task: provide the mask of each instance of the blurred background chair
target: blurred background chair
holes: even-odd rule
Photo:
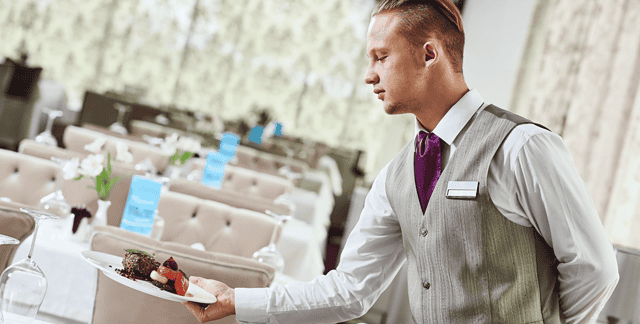
[[[37,206],[41,198],[55,191],[56,187],[56,182],[61,174],[61,168],[57,163],[11,151],[0,149],[0,196],[15,202],[27,205],[34,207]]]
[[[215,279],[226,283],[231,287],[268,287],[276,274],[273,268],[250,257],[254,251],[268,244],[275,222],[273,218],[259,213],[243,210],[181,194],[169,192],[163,192],[158,208],[159,212],[165,219],[166,227],[160,241],[111,226],[98,227],[91,241],[91,250],[124,257],[124,249],[132,248],[155,254],[155,258],[161,262],[172,256],[187,275]],[[198,323],[197,319],[180,303],[164,300],[135,291],[106,277],[100,272],[97,279],[97,287],[92,324],[111,323]],[[205,252],[188,246],[195,243],[204,244]],[[237,323],[233,316],[215,323]]]
[[[34,230],[35,223],[33,218],[20,212],[13,211],[6,208],[7,204],[0,204],[0,233],[14,238],[18,240],[22,243]],[[18,245],[0,245],[0,274],[8,266],[9,266],[18,247]]]

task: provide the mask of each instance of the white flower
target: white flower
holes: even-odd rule
[[[181,137],[179,140],[178,144],[178,148],[183,151],[195,153],[200,151],[201,147],[201,145],[199,141],[195,139],[188,137]]]
[[[119,161],[127,163],[131,163],[133,162],[133,158],[132,153],[130,153],[128,149],[128,145],[124,142],[119,140],[116,144],[116,160]]]
[[[103,170],[103,166],[104,156],[100,154],[93,154],[95,155],[90,155],[86,158],[82,160],[81,165],[80,163],[81,168],[78,172],[84,175],[94,177],[98,176]]]
[[[178,142],[179,136],[177,133],[173,133],[169,136],[166,136],[165,139],[165,143],[174,145]]]
[[[175,145],[170,143],[164,142],[160,144],[160,147],[164,156],[172,156],[176,153],[177,149]]]
[[[91,143],[84,146],[84,149],[92,153],[97,154],[101,151],[103,147],[107,140],[105,137],[98,137]]]
[[[78,168],[80,164],[79,158],[72,158],[74,159],[65,162],[62,169],[63,174],[63,178],[66,180],[71,180],[77,178]]]

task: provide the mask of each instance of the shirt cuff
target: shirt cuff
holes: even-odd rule
[[[236,320],[245,323],[267,323],[268,319],[267,313],[268,299],[268,288],[235,288],[235,300]]]

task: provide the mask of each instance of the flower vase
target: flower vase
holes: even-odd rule
[[[106,226],[107,224],[107,213],[108,209],[111,204],[111,201],[108,201],[99,199],[98,202],[98,209],[95,214],[91,222],[91,232],[93,232],[93,229],[98,226]]]

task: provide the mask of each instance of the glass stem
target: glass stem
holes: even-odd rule
[[[273,231],[272,234],[270,241],[269,246],[275,246],[275,242],[276,238],[277,230],[281,225],[282,224],[282,220],[280,219],[278,219]]]
[[[119,111],[118,118],[117,116],[117,121],[119,124],[123,124],[123,120],[125,111],[122,109],[117,110]]]
[[[33,252],[35,245],[36,238],[39,226],[39,221],[38,219],[34,219],[35,221],[35,226],[34,231],[32,237],[32,241],[30,249],[28,256],[29,261],[32,257]]]
[[[51,115],[49,115],[45,131],[46,132],[50,134],[52,134],[52,130],[53,122],[56,117]]]

